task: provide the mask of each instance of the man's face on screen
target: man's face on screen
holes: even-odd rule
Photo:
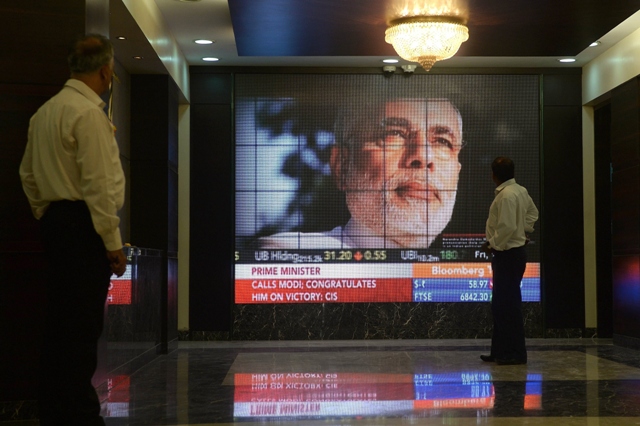
[[[352,152],[353,157],[343,180],[348,208],[352,216],[376,234],[405,247],[421,248],[429,247],[450,221],[455,202],[460,166],[458,157],[462,144],[462,125],[459,113],[448,100],[400,100],[387,103],[371,129],[364,129],[360,140]]]

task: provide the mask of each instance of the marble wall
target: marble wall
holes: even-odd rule
[[[492,327],[490,303],[352,303],[350,304],[296,304],[262,305],[235,305],[233,313],[233,324],[229,333],[188,331],[179,335],[182,340],[293,340],[394,339],[451,339],[490,338]],[[523,303],[526,335],[530,338],[543,337],[542,307],[540,303]]]

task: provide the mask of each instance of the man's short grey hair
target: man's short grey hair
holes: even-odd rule
[[[76,40],[69,51],[68,60],[69,67],[72,74],[87,74],[97,71],[105,65],[110,64],[114,57],[114,49],[110,40],[106,37],[100,34],[88,34],[80,37]]]

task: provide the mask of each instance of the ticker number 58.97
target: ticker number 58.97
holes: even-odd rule
[[[482,280],[469,280],[468,285],[469,283],[468,288],[471,289],[487,289],[488,287],[489,280],[484,280],[480,279]]]

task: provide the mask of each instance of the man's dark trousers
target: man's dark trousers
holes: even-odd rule
[[[110,282],[111,273],[105,247],[101,238],[95,231],[87,205],[82,201],[59,201],[51,204],[42,219],[43,242],[48,263],[47,312],[40,369],[40,383],[39,396],[40,424],[44,426],[55,425],[105,425],[100,415],[100,404],[91,380],[97,366],[97,344],[103,328],[105,300]]]
[[[503,251],[493,251],[492,267],[493,277],[492,313],[493,319],[493,331],[491,347],[491,355],[500,360],[511,360],[526,361],[527,357],[522,310],[522,301],[520,285],[525,271],[527,259],[525,246]]]

